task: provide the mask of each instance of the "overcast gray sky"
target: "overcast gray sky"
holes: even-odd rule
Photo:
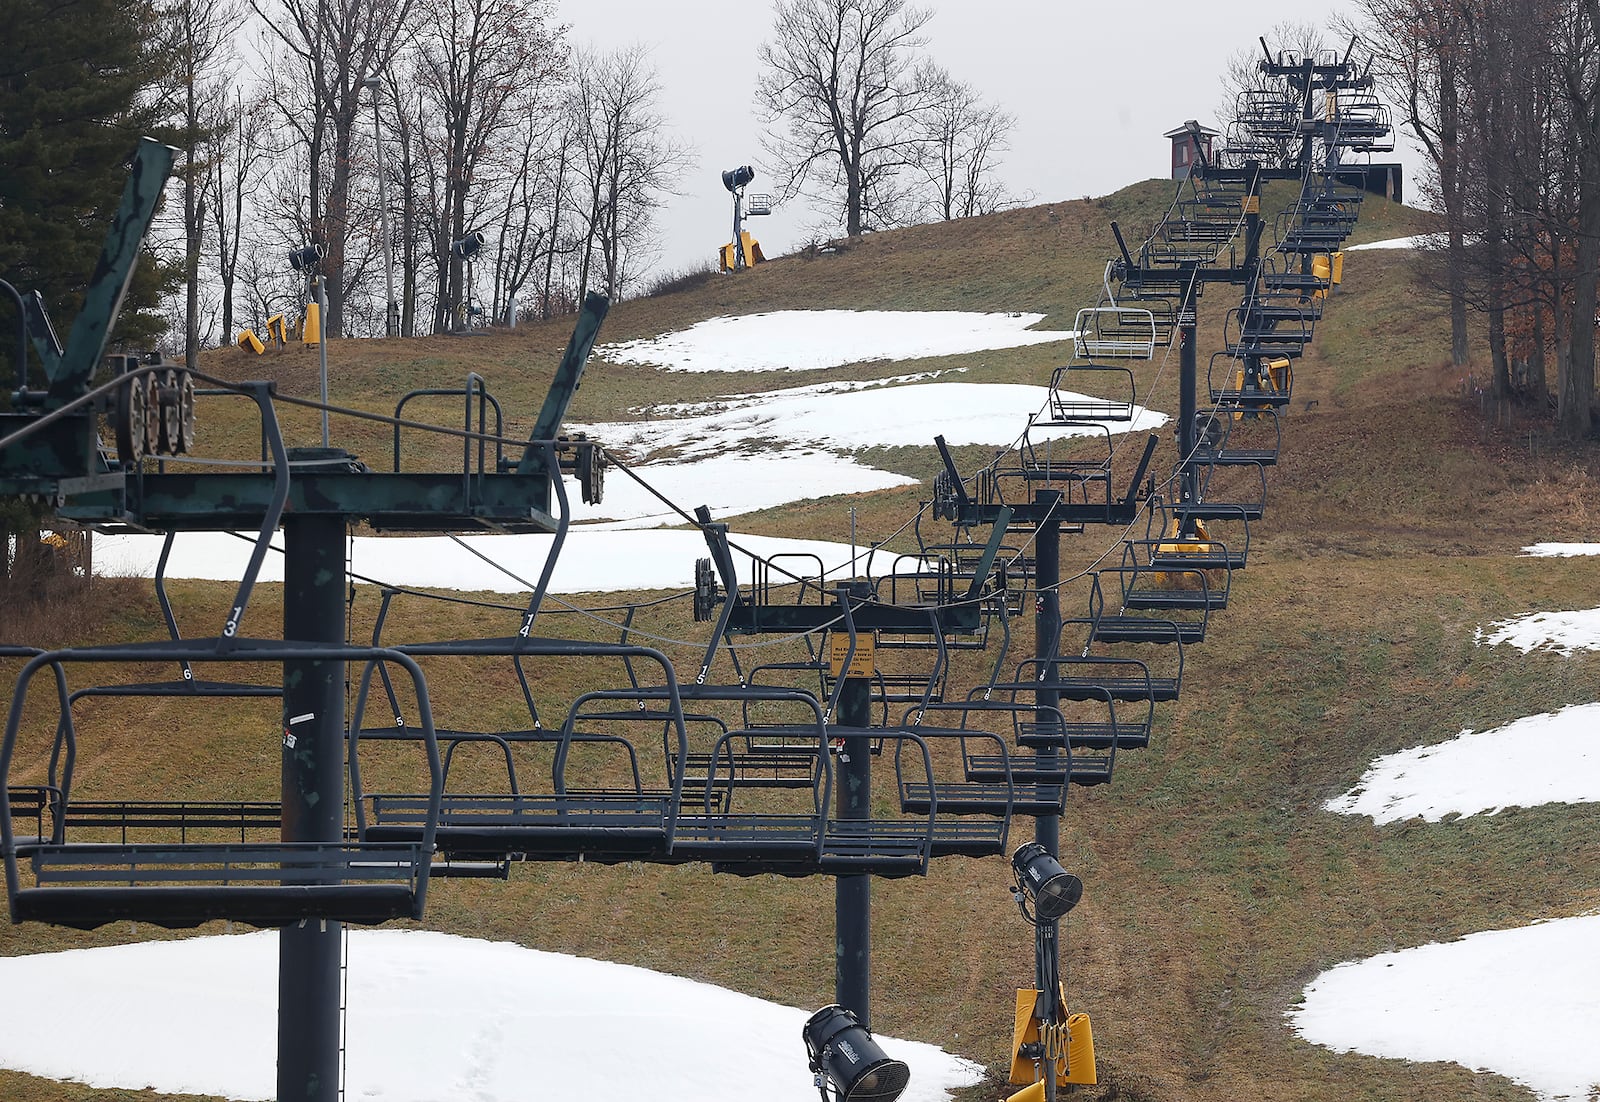
[[[1350,0],[1215,0],[1206,4],[1165,0],[934,0],[936,14],[927,27],[929,53],[953,75],[1017,117],[1001,170],[1011,190],[1044,202],[1102,195],[1138,180],[1169,174],[1169,147],[1162,134],[1190,117],[1214,126],[1225,60],[1285,19],[1325,25],[1331,13],[1350,11]],[[752,109],[758,46],[770,36],[772,0],[558,0],[558,18],[570,24],[572,41],[608,49],[642,43],[649,48],[663,88],[662,107],[677,134],[696,149],[692,164],[660,218],[664,243],[656,271],[688,269],[715,260],[715,250],[731,236],[731,200],[720,184],[720,171],[750,162],[759,172],[752,193],[772,182],[761,162],[759,138],[765,122]],[[769,255],[803,246],[816,217],[796,204],[749,224]],[[1416,158],[1405,157],[1407,190],[1411,188]]]

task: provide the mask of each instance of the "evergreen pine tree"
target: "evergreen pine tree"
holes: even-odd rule
[[[59,335],[67,335],[119,203],[136,142],[155,120],[148,91],[157,61],[145,37],[153,16],[146,0],[0,0],[0,23],[8,40],[0,53],[0,275],[24,294],[40,291]],[[44,592],[38,573],[42,506],[15,500],[0,508],[0,592],[10,601],[32,600]],[[114,336],[142,345],[162,330],[164,321],[152,311],[165,273],[156,263],[141,263],[127,294]],[[0,305],[0,333],[15,331],[14,307]],[[0,385],[0,406],[8,405],[10,385]],[[7,361],[0,384],[15,384]]]
[[[131,156],[140,135],[150,131],[154,116],[147,93],[157,63],[145,35],[154,18],[147,0],[0,0],[0,26],[6,27],[7,46],[0,54],[0,275],[24,293],[40,291],[60,335],[67,333],[120,199]],[[163,273],[145,262],[126,298],[116,336],[142,342],[161,329],[160,317],[150,314]]]

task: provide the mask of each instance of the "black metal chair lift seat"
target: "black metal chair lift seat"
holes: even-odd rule
[[[1193,455],[1194,461],[1212,465],[1255,464],[1264,467],[1276,464],[1282,449],[1282,425],[1277,409],[1272,408],[1220,405],[1197,413],[1196,447]]]
[[[1207,374],[1208,394],[1213,405],[1231,407],[1242,411],[1257,410],[1278,410],[1289,406],[1293,398],[1293,357],[1241,352],[1237,347],[1214,353],[1209,362]]]
[[[1212,572],[1228,572],[1244,569],[1247,564],[1250,544],[1250,522],[1244,510],[1228,514],[1217,508],[1191,511],[1188,503],[1174,503],[1158,500],[1153,503],[1149,518],[1146,538],[1139,542],[1148,549],[1148,565],[1164,571],[1197,570]],[[1227,529],[1227,538],[1223,539],[1223,529]]]
[[[0,777],[8,777],[17,763],[18,738],[29,685],[41,669],[59,670],[80,663],[181,662],[189,663],[383,660],[396,662],[409,673],[424,718],[421,738],[430,783],[425,789],[429,807],[418,839],[398,845],[361,842],[226,842],[186,840],[198,823],[183,806],[158,807],[155,814],[107,817],[120,831],[176,830],[182,840],[158,842],[75,842],[62,831],[58,842],[19,848],[9,807],[0,807],[8,895],[13,922],[40,921],[88,929],[118,921],[142,921],[175,928],[191,927],[217,918],[270,928],[316,918],[371,924],[422,914],[443,770],[427,706],[427,687],[420,670],[406,656],[379,648],[220,637],[190,641],[129,644],[61,650],[35,656],[20,672],[0,750]],[[75,745],[68,694],[58,691],[66,742]],[[63,823],[73,824],[72,792],[64,789],[60,806]],[[31,867],[31,878],[23,876],[22,856]]]
[[[1054,368],[1049,386],[1049,395],[1043,415],[1033,422],[1040,427],[1102,423],[1124,423],[1133,421],[1137,409],[1135,378],[1131,369],[1122,365],[1087,362],[1066,365]]]
[[[1212,607],[1205,571],[1191,569],[1180,571],[1155,571],[1144,566],[1104,567],[1088,576],[1089,588],[1087,619],[1090,625],[1090,638],[1105,643],[1128,642],[1193,644],[1204,641]],[[1114,583],[1108,587],[1103,578]],[[1194,589],[1184,588],[1185,581]]]
[[[928,711],[936,718],[942,714],[958,716],[959,727],[940,727],[944,738],[958,740],[965,783],[973,787],[963,793],[953,782],[951,796],[982,813],[985,806],[997,809],[1002,796],[1007,797],[1012,814],[1030,816],[1058,815],[1064,812],[1067,786],[1099,783],[1109,775],[1116,748],[1116,720],[1108,705],[1104,722],[1069,721],[1063,707],[1016,699],[1016,686],[1010,686],[1011,700],[994,698],[997,687],[1003,698],[1008,686],[999,683],[985,689],[974,689],[967,700],[947,702]],[[1002,738],[999,747],[988,748],[993,735],[977,725],[992,716],[1009,726],[1017,746],[1031,753],[1012,753]],[[928,714],[912,724],[919,731],[927,729]],[[987,690],[988,698],[976,695]]]
[[[559,728],[493,732],[449,730],[451,747],[466,741],[492,741],[505,748],[506,776],[502,790],[442,793],[434,831],[441,857],[451,861],[561,860],[628,861],[668,855],[682,802],[689,729],[672,664],[661,652],[637,645],[515,636],[502,638],[411,644],[396,649],[412,659],[448,657],[601,658],[653,662],[661,671],[661,688],[599,690],[579,695]],[[368,728],[364,723],[368,695],[381,663],[372,661],[363,672],[351,724],[351,786],[360,838],[375,841],[416,841],[427,826],[422,791],[367,792],[362,744],[404,738],[403,726]],[[511,752],[518,747],[544,752],[547,771],[530,790],[520,783]],[[658,784],[649,784],[641,772],[639,746],[660,741],[665,757]],[[647,732],[636,739],[593,727],[602,723],[643,724]]]
[[[1218,610],[1226,608],[1231,589],[1232,571],[1228,567],[1208,568],[1175,565],[1161,562],[1163,540],[1124,540],[1121,566],[1113,571],[1101,570],[1115,575],[1121,586],[1121,604],[1124,609],[1155,610]]]

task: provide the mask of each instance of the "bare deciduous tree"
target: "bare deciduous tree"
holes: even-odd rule
[[[1480,311],[1487,321],[1493,395],[1502,399],[1520,390],[1544,404],[1544,352],[1550,341],[1557,347],[1557,419],[1563,434],[1577,439],[1593,432],[1595,317],[1600,270],[1600,0],[1363,0],[1363,35],[1376,46],[1376,76],[1405,109],[1407,125],[1424,147],[1431,171],[1423,187],[1444,215],[1444,280],[1450,299],[1452,361],[1463,366],[1469,359],[1468,308]]]
[[[207,221],[206,201],[218,202],[209,186],[210,176],[206,158],[210,142],[226,124],[224,105],[228,90],[229,41],[243,21],[243,6],[234,0],[214,4],[208,0],[170,0],[160,11],[159,31],[167,64],[163,72],[163,105],[172,122],[176,142],[182,150],[182,163],[178,173],[182,198],[183,274],[185,297],[183,324],[185,361],[190,370],[198,369],[198,354],[201,343],[200,264]]]
[[[625,290],[630,273],[639,270],[640,252],[647,250],[654,212],[689,160],[689,149],[671,137],[658,105],[659,86],[645,49],[637,46],[608,54],[581,53],[576,60],[569,108],[579,149],[574,169],[582,194],[583,243],[578,284],[579,300],[597,281],[609,296],[617,297]],[[593,267],[599,262],[598,281]]]
[[[513,323],[512,311],[517,310],[522,291],[542,264],[546,273],[552,271],[564,204],[566,152],[570,146],[569,121],[562,112],[551,112],[537,97],[525,97],[519,105],[514,172],[504,192],[504,206],[500,219],[494,302],[496,316]]]
[[[917,82],[929,91],[929,101],[919,122],[920,147],[917,166],[933,189],[929,204],[935,217],[945,220],[991,213],[1013,202],[997,174],[999,154],[1007,150],[1007,139],[1016,122],[1012,115],[986,102],[971,85],[956,80],[933,62],[924,62]]]
[[[437,272],[434,329],[447,329],[449,306],[463,299],[463,265],[451,252],[451,244],[492,221],[489,199],[493,173],[504,168],[509,176],[512,166],[494,164],[498,137],[516,121],[509,106],[517,94],[537,97],[561,72],[563,59],[558,32],[551,29],[552,4],[547,0],[419,0],[422,15],[415,53],[418,82],[435,126],[422,132],[438,146],[433,161],[443,172],[434,250]]]
[[[307,143],[309,167],[308,211],[312,232],[319,236],[326,252],[323,262],[329,306],[326,324],[330,336],[343,335],[346,285],[346,247],[351,227],[352,154],[362,105],[363,81],[381,71],[410,33],[411,0],[250,0],[252,8],[299,64],[299,76],[307,88],[312,117],[300,123]]]
[[[913,161],[918,142],[916,121],[927,105],[929,90],[922,84],[916,56],[925,41],[920,32],[933,13],[900,0],[779,0],[775,8],[772,38],[760,46],[759,57],[763,70],[756,92],[757,109],[772,121],[762,141],[783,195],[789,199],[810,187],[838,209],[845,232],[853,237],[865,229],[893,223],[899,214],[885,204],[899,192],[892,179]]]
[[[1567,356],[1558,368],[1558,422],[1566,435],[1574,439],[1587,437],[1594,428],[1595,321],[1600,290],[1600,0],[1578,0],[1568,17],[1569,28],[1560,71],[1574,132],[1578,185],[1572,336]]]
[[[261,100],[246,100],[240,91],[235,90],[232,100],[219,105],[226,113],[226,123],[218,128],[208,154],[209,188],[213,198],[211,217],[217,274],[221,287],[221,331],[224,340],[231,340],[235,325],[235,285],[237,280],[247,207],[253,208],[252,198],[260,175],[259,157],[265,124],[265,103]]]

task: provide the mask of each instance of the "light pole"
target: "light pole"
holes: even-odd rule
[[[389,228],[386,177],[384,166],[383,144],[379,125],[379,95],[381,80],[376,75],[363,80],[363,85],[371,90],[374,116],[374,132],[379,189],[380,217],[380,229],[384,262],[386,290],[385,336],[393,337],[399,334],[399,307],[395,296],[391,240]]]
[[[324,278],[319,266],[324,254],[322,246],[314,242],[291,252],[289,258],[291,268],[296,271],[304,271],[310,279],[310,289],[317,307],[318,321],[317,335],[319,352],[319,366],[321,410],[321,439],[324,450],[329,446],[329,404],[327,353],[327,328],[326,324],[327,302]]]

